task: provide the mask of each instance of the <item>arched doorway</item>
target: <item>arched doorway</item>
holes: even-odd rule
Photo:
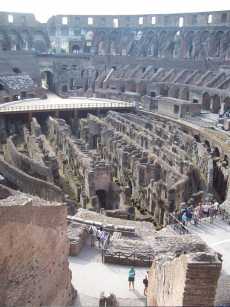
[[[202,109],[205,110],[210,110],[210,103],[211,99],[209,94],[208,93],[204,93],[202,99]]]
[[[107,194],[105,190],[101,189],[99,190],[96,191],[97,198],[98,196],[99,204],[100,208],[102,208],[106,209],[106,204]]]
[[[54,82],[53,73],[50,71],[43,71],[41,75],[42,85],[43,88],[51,91],[54,91]]]
[[[212,106],[212,112],[218,114],[221,106],[220,101],[220,97],[218,95],[214,95],[213,97]]]
[[[4,91],[5,89],[4,85],[0,83],[0,91]]]
[[[226,97],[224,100],[224,112],[229,111],[230,111],[230,97]]]
[[[79,45],[76,44],[72,46],[72,53],[75,54],[79,54],[80,50],[80,49]]]

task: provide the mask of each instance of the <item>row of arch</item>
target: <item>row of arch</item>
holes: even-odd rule
[[[217,94],[211,94],[207,92],[204,92],[201,96],[201,101],[195,101],[195,100],[192,102],[200,102],[202,105],[202,109],[208,111],[210,111],[217,114],[220,112],[221,108],[221,103],[223,103],[224,104],[223,109],[224,112],[230,109],[230,96],[224,97],[226,98],[221,98],[221,96]],[[185,100],[189,100],[190,93],[189,92],[189,87],[184,87],[174,86],[170,87],[164,86],[160,88],[160,95],[165,96],[182,99]]]
[[[230,58],[230,31],[189,30],[140,30],[116,29],[111,32],[109,31],[88,31],[85,35],[84,40],[92,43],[84,45],[78,42],[71,42],[70,52],[77,53],[91,52],[92,51],[100,55],[109,54],[143,56],[170,57],[199,58],[217,57]]]
[[[12,29],[7,31],[5,30],[0,29],[0,50],[6,51],[11,50],[9,51],[29,50],[33,50],[39,52],[47,52],[50,44],[48,36],[43,32],[41,31],[36,31],[32,32],[27,30],[24,30],[20,32],[16,30]]]

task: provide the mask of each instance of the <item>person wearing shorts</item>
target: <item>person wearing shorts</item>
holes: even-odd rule
[[[129,289],[131,289],[131,285],[134,290],[134,287],[135,275],[135,271],[133,267],[131,267],[129,271],[128,275]]]

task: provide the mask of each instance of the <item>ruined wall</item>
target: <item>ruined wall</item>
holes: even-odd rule
[[[141,210],[146,210],[154,216],[154,220],[161,225],[166,223],[168,212],[172,211],[179,207],[180,203],[192,195],[188,190],[188,179],[187,172],[189,169],[189,165],[184,165],[184,172],[181,172],[181,167],[180,158],[169,151],[165,157],[161,156],[161,152],[165,149],[160,139],[159,133],[152,134],[148,131],[144,132],[144,128],[140,126],[136,126],[135,119],[139,119],[134,115],[133,119],[128,120],[128,116],[132,117],[132,114],[126,115],[110,112],[104,120],[91,115],[88,119],[88,131],[84,137],[91,143],[95,136],[94,134],[97,130],[98,146],[98,150],[103,158],[112,162],[113,170],[113,175],[122,187],[121,189],[124,193],[125,198],[124,203],[135,203]],[[90,127],[94,127],[99,124],[101,129],[90,129]],[[169,159],[175,163],[167,163]]]
[[[34,195],[37,195],[42,198],[45,199],[52,201],[62,201],[63,197],[63,193],[61,189],[58,187],[52,184],[34,177],[30,176],[13,166],[8,163],[1,158],[0,159],[0,173],[11,183],[17,187],[17,188],[26,193]]]
[[[1,233],[0,242],[0,277],[1,281],[0,288],[0,301],[2,306],[69,306],[72,302],[75,295],[75,291],[71,284],[71,273],[68,266],[68,261],[69,245],[67,237],[66,210],[66,206],[55,203],[48,203],[39,199],[19,194],[15,195],[0,201],[0,229]]]
[[[63,172],[66,177],[71,176],[75,181],[76,189],[79,188],[79,193],[86,198],[86,202],[89,201],[93,202],[92,197],[93,199],[96,195],[97,190],[104,190],[108,196],[111,191],[112,187],[111,165],[100,159],[99,155],[88,150],[86,142],[82,139],[77,139],[71,132],[70,126],[68,126],[64,120],[50,118],[47,123],[48,129],[47,138],[55,149],[62,167]],[[107,199],[106,204],[113,206]]]
[[[43,161],[41,160],[37,161],[19,152],[18,151],[13,142],[12,136],[6,140],[7,141],[4,152],[4,157],[6,161],[10,163],[24,172],[28,173],[29,175],[37,178],[42,180],[46,180],[51,182],[53,181],[51,169],[45,166]]]
[[[148,306],[212,306],[214,305],[217,283],[221,269],[221,262],[215,254],[206,253],[206,254],[200,252],[188,255],[182,255],[178,257],[165,259],[163,258],[153,261],[153,263],[149,273],[149,282],[147,298],[147,302]]]

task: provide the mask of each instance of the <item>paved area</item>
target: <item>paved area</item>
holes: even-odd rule
[[[132,109],[136,106],[134,102],[129,102],[114,100],[105,99],[97,98],[90,98],[84,97],[68,98],[64,99],[54,94],[49,94],[47,99],[28,99],[1,104],[0,109],[0,113],[13,113],[34,112],[68,110],[77,109],[75,110],[96,109],[119,109],[128,108]]]
[[[115,294],[118,299],[121,306],[145,306],[146,300],[143,294],[144,287],[143,286],[143,279],[146,273],[147,268],[135,268],[136,273],[135,284],[135,290],[128,290],[128,273],[129,267],[125,266],[108,264],[101,264],[101,251],[97,248],[91,248],[88,241],[86,245],[82,250],[78,257],[69,257],[70,268],[72,272],[72,282],[79,294],[76,302],[76,306],[95,306],[95,303],[98,304],[98,300],[102,291],[107,296],[111,293]]]

